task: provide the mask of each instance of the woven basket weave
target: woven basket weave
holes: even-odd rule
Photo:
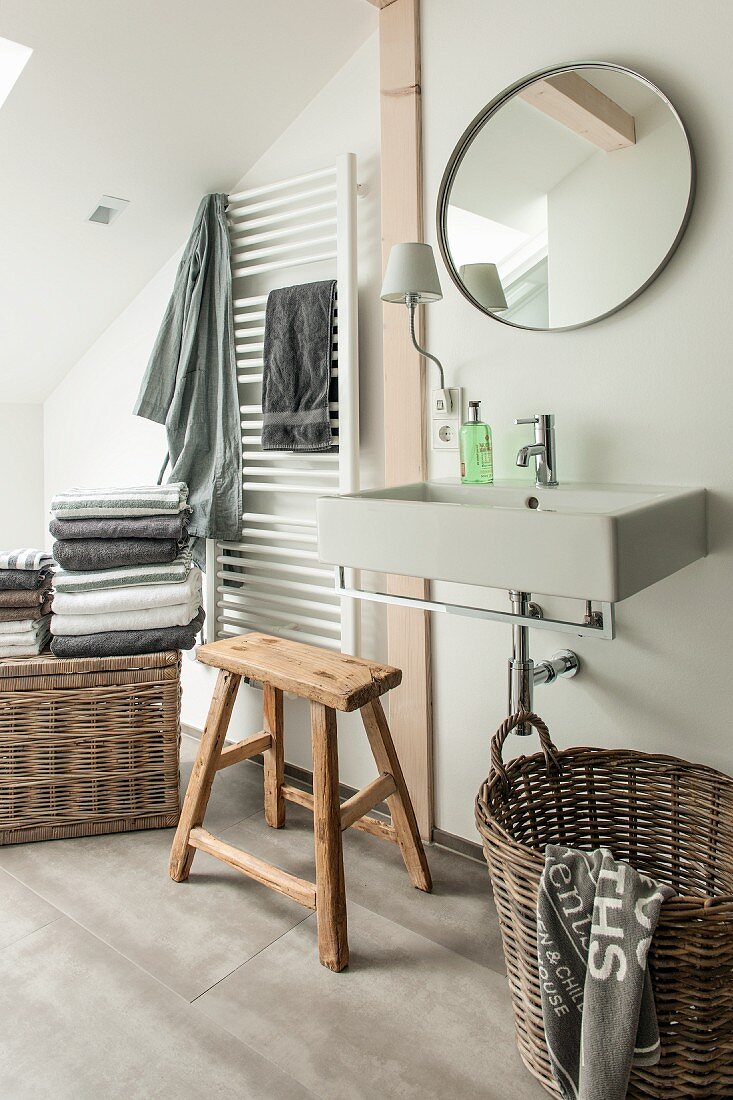
[[[630,751],[583,748],[556,751],[544,722],[532,713],[507,718],[492,740],[492,769],[476,800],[476,819],[482,838],[499,916],[519,1049],[523,1062],[551,1094],[560,1095],[552,1076],[544,1037],[537,955],[536,903],[546,844],[554,843],[582,849],[610,848],[615,857],[672,886],[679,895],[664,902],[649,956],[662,1048],[659,1065],[633,1070],[627,1097],[684,1100],[733,1096],[733,780],[715,770],[672,757]],[[521,720],[534,726],[540,736],[543,752],[502,763],[502,746],[508,734]]]
[[[179,808],[180,653],[168,652],[132,657],[58,659],[48,654],[33,659],[0,659],[0,845],[177,825]]]

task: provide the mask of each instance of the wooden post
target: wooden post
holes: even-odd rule
[[[390,775],[394,779],[395,791],[386,796],[397,838],[411,882],[416,888],[428,892],[432,891],[432,882],[427,860],[418,832],[418,827],[400,763],[380,700],[376,697],[361,709],[363,722],[377,766],[381,773]]]
[[[270,746],[263,752],[264,768],[264,804],[265,818],[268,825],[274,828],[281,828],[285,823],[285,801],[282,791],[284,780],[284,737],[283,692],[266,683],[263,688],[263,715],[265,732],[271,736]]]
[[[178,883],[188,878],[196,848],[189,844],[191,829],[202,825],[208,803],[220,753],[222,748],[239,687],[241,676],[228,671],[220,670],[194,765],[186,793],[179,823],[172,846],[169,869],[171,878]]]
[[[316,865],[316,903],[319,955],[321,964],[338,973],[347,966],[349,959],[345,883],[342,844],[338,768],[338,756],[336,711],[320,703],[311,702],[311,719],[313,762],[315,861]]]
[[[422,160],[419,23],[419,0],[371,0],[379,7],[380,43],[382,240],[383,268],[395,243],[423,240]],[[388,661],[403,670],[402,686],[390,694],[390,723],[423,838],[430,839],[433,825],[432,696],[430,670],[430,625],[428,612],[388,606]],[[425,368],[411,342],[406,308],[386,303],[383,312],[385,471],[388,486],[427,479]],[[387,588],[392,593],[424,599],[430,595],[427,580],[391,576]],[[422,309],[418,311],[418,337],[423,326]]]

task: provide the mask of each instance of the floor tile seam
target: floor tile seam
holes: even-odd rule
[[[79,928],[98,942],[134,967],[141,973],[155,981],[157,985],[172,994],[184,1004],[193,1003],[135,960],[131,958],[123,951],[69,912],[60,905],[49,901],[46,897],[31,887],[26,887],[58,911],[60,915],[44,926],[45,928],[63,918]],[[23,886],[27,885],[15,875],[10,875]]]
[[[191,1010],[199,996],[190,1001],[175,990],[166,985],[144,968],[75,919],[59,909],[59,915],[43,925],[17,938],[0,949],[0,956],[5,949],[15,945],[64,919],[80,928],[98,942],[129,963],[146,976],[152,978],[156,984],[175,997],[186,1008]],[[305,1090],[309,1096],[316,1096],[301,1081],[276,1063],[267,1055],[257,1049],[240,1036],[233,1033],[227,1028],[223,1028],[229,1037],[235,1040],[238,1045],[264,1061],[278,1073],[286,1077]],[[204,1012],[216,1032],[217,1024]],[[194,1012],[201,1012],[198,1007]]]
[[[50,900],[35,887],[24,881],[17,872],[13,871],[0,862],[0,871],[5,873],[20,885],[62,915],[68,916],[61,907]]]
[[[192,999],[191,1004],[194,1004],[204,996],[223,982],[243,968],[254,959],[268,950],[275,944],[308,920],[315,917],[315,913],[306,913],[302,918],[279,934],[277,937],[254,952],[246,959],[236,966],[229,972],[221,977],[205,990]]]
[[[503,978],[507,977],[505,970],[499,970],[490,965],[478,962],[442,943],[375,909],[361,901],[348,902],[348,890],[347,893],[347,903],[358,906],[363,909],[378,917],[434,946],[439,948],[475,967],[482,971],[489,970]]]
[[[64,919],[66,915],[58,909],[58,915],[43,924],[36,927],[18,936],[4,944],[0,949],[0,955],[4,951],[15,946],[23,941],[47,928],[58,921]]]

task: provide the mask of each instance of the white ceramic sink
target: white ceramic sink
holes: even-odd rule
[[[322,497],[317,501],[319,558],[324,562],[367,570],[617,603],[706,555],[705,493],[704,489],[571,483],[552,488],[534,488],[530,482],[504,481],[488,486],[464,485],[450,478],[346,495]]]

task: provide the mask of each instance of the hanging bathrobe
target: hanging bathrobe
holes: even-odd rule
[[[204,565],[204,537],[228,540],[240,537],[242,508],[241,435],[233,330],[230,246],[225,210],[227,195],[213,193],[202,200],[176,276],[174,288],[143,381],[134,414],[166,426],[172,481],[187,483],[192,514],[189,533],[196,537],[193,556]]]

